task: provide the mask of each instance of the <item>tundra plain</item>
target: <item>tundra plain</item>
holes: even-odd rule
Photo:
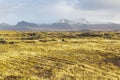
[[[117,32],[100,32],[102,31],[96,32],[89,31],[77,32],[40,32],[20,31],[0,31],[0,80],[120,80],[120,32],[116,31]]]

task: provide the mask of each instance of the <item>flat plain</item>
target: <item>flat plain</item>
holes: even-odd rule
[[[120,32],[95,32],[90,31],[86,32],[87,31],[81,32],[43,32],[17,31],[0,31],[0,80],[120,80]]]

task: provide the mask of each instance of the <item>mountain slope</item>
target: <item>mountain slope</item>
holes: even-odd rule
[[[0,29],[3,30],[33,30],[37,31],[35,30],[40,31],[73,31],[88,30],[103,31],[109,31],[120,30],[120,24],[109,23],[99,24],[89,24],[89,23],[86,19],[82,18],[84,19],[79,19],[74,21],[66,19],[62,19],[57,22],[50,24],[43,24],[39,25],[34,23],[30,23],[25,21],[18,22],[16,25],[12,26],[9,25],[5,23],[0,24]]]
[[[22,30],[28,30],[32,27],[38,27],[38,25],[34,23],[30,23],[25,21],[20,21],[22,22],[18,22],[15,26],[14,25],[15,29]]]
[[[0,25],[0,29],[3,30],[8,30],[13,26],[8,25],[10,24],[5,23],[1,23]]]

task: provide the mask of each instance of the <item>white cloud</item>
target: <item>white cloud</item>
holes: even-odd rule
[[[119,22],[120,24],[120,17],[119,12],[120,14],[120,0],[0,0],[0,22],[7,22],[13,24],[14,24],[18,21],[24,20],[37,23],[50,23],[55,21],[61,18],[76,19],[81,18],[85,18],[89,20],[91,22]]]
[[[66,0],[67,5],[71,5],[74,9],[75,11],[73,15],[76,17],[82,17],[86,18],[92,22],[115,22],[120,23],[120,18],[119,20],[120,16],[119,14],[120,12],[120,0]]]
[[[80,9],[94,10],[101,9],[113,9],[111,10],[116,9],[120,9],[120,0],[66,0],[66,1],[68,4]]]

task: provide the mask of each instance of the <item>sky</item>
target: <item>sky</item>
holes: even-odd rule
[[[66,19],[75,20],[80,18],[84,18],[88,20],[89,22],[94,23],[100,23],[109,22],[120,23],[120,0],[0,0],[0,23],[4,23],[15,24],[20,21],[26,21],[41,24],[48,23],[52,23],[58,21],[60,19]]]

